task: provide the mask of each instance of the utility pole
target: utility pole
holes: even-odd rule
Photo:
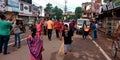
[[[65,0],[65,7],[64,10],[66,14],[67,11],[67,0]]]
[[[64,11],[65,15],[64,20],[66,20],[67,16],[67,0],[65,0],[65,6]]]

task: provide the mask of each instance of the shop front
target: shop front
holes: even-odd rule
[[[11,19],[15,21],[16,21],[17,16],[18,18],[19,6],[19,0],[8,0],[7,3],[5,15],[6,15],[7,19]],[[14,4],[13,5],[13,3],[14,3]]]

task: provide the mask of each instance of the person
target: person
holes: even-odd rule
[[[83,23],[82,30],[83,32],[82,33],[83,39],[86,39],[86,37],[88,34],[89,30],[86,31],[86,29],[88,29],[86,22],[85,20]]]
[[[15,36],[14,42],[15,42],[13,46],[14,48],[17,44],[17,40],[18,42],[18,47],[19,49],[21,44],[20,40],[20,36],[21,30],[20,32],[19,24],[15,24],[13,27],[14,36]]]
[[[72,29],[74,33],[75,30],[75,21],[74,20],[70,22],[70,26]]]
[[[44,35],[47,35],[46,31],[47,33],[47,26],[46,28],[47,23],[46,25],[47,21],[45,18],[43,26],[44,28]]]
[[[97,29],[99,28],[97,22],[95,21],[96,28],[95,33],[95,38],[97,38]]]
[[[39,20],[36,24],[36,31],[37,29],[36,34],[40,35],[41,31],[41,24]]]
[[[47,22],[48,35],[49,42],[50,40],[51,42],[52,32],[54,25],[54,21],[53,23],[52,18],[50,18]]]
[[[115,32],[115,36],[120,42],[120,26],[119,24]]]
[[[10,39],[10,27],[12,24],[12,22],[6,20],[6,16],[2,14],[0,14],[0,53],[2,53],[2,48],[4,44],[4,55],[9,54],[8,50],[7,52],[9,37]]]
[[[69,28],[67,24],[65,24],[64,27],[64,29],[62,33],[62,40],[64,40],[64,50],[65,54],[66,54],[71,51],[71,45],[73,38],[73,34],[72,32],[71,34],[72,30],[69,30]]]
[[[96,39],[97,37],[97,27],[95,22],[97,21],[93,20],[91,28],[92,34],[92,40]]]
[[[56,35],[57,38],[60,38],[60,31],[62,27],[60,20],[56,20],[58,21],[55,23]]]
[[[28,36],[27,41],[30,53],[30,60],[43,60],[42,55],[42,51],[44,50],[43,47],[43,42],[38,34],[36,34],[37,31],[35,27],[33,27],[31,31],[32,32],[30,36],[29,34],[29,38]]]

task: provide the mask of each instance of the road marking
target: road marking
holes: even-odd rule
[[[10,38],[14,38],[14,34],[13,36],[12,34]],[[21,34],[19,35],[25,35],[23,34],[25,33]]]
[[[15,43],[13,42],[11,43],[9,43],[8,46],[13,45]],[[21,39],[21,41],[23,41],[27,39],[28,38],[25,38]]]
[[[94,40],[91,39],[93,38],[89,36],[89,37],[92,41],[99,49],[106,58],[108,60],[112,60],[106,53]]]

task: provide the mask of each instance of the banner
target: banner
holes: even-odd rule
[[[0,12],[5,12],[5,5],[6,5],[4,0],[0,0]]]
[[[19,8],[19,0],[8,0],[8,6],[12,7]]]
[[[115,8],[120,7],[120,0],[112,0],[114,4],[114,6]]]

